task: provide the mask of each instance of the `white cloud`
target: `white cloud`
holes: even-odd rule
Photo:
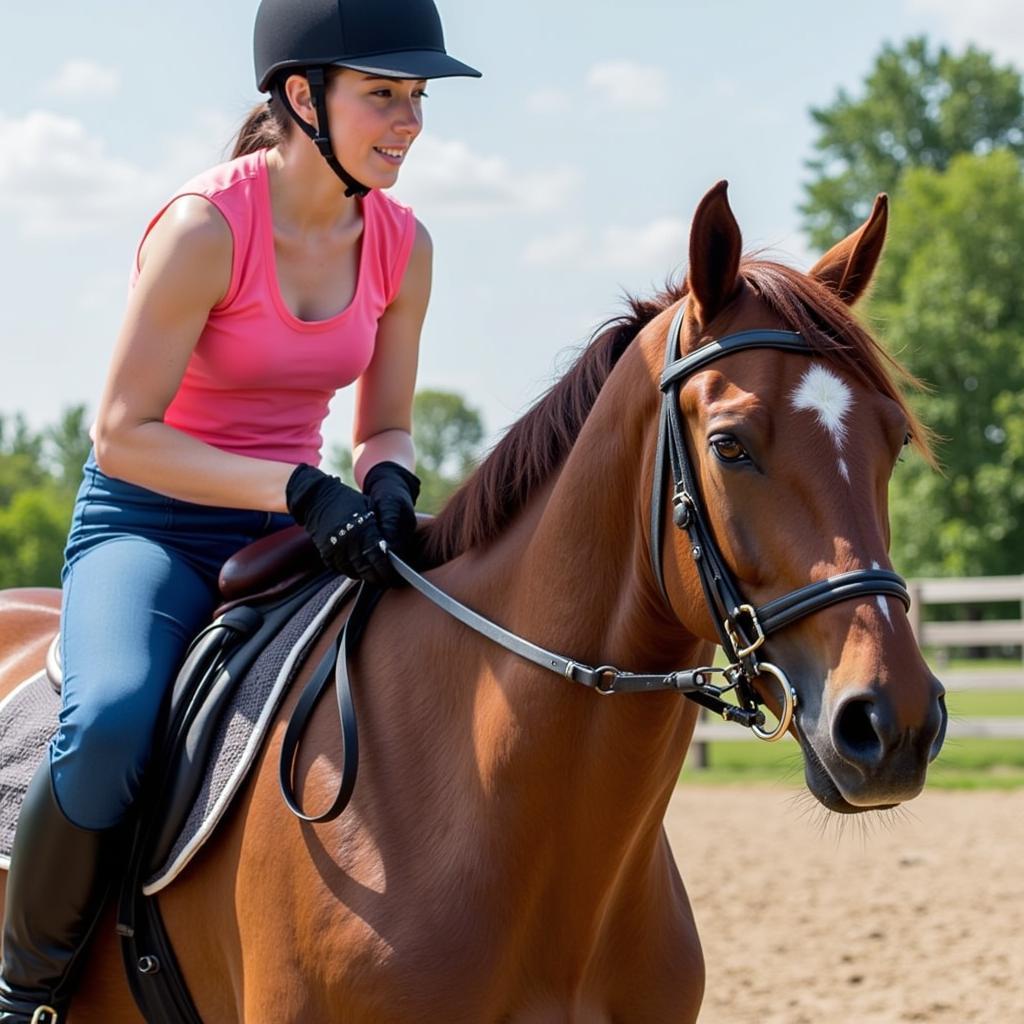
[[[116,94],[120,87],[120,75],[117,70],[104,67],[91,60],[79,58],[67,61],[58,69],[54,78],[44,90],[45,95],[65,99],[82,100],[100,98],[108,98]]]
[[[936,16],[945,26],[948,39],[956,45],[975,44],[982,48],[993,51],[1002,59],[1024,63],[1024,13],[1019,0],[950,0],[909,0],[909,7],[913,11]]]
[[[602,62],[591,68],[587,76],[587,85],[598,91],[613,108],[626,110],[657,110],[666,106],[669,98],[669,78],[666,72],[659,68],[623,60]]]
[[[679,218],[661,217],[638,227],[609,226],[596,233],[574,227],[536,240],[524,250],[524,261],[529,265],[554,269],[641,271],[663,276],[683,262],[687,256],[688,224]]]
[[[441,140],[428,136],[418,140],[395,193],[397,197],[429,215],[482,216],[505,213],[540,212],[560,207],[568,200],[581,178],[579,171],[567,166],[529,172],[513,170],[502,157],[476,154],[461,140]]]
[[[0,113],[0,213],[11,214],[24,235],[34,237],[71,237],[102,229],[129,210],[134,210],[159,190],[154,176],[127,161],[108,154],[104,142],[88,133],[81,121],[37,109],[20,118],[8,118]]]
[[[526,263],[533,266],[564,269],[582,266],[588,257],[588,234],[581,228],[569,228],[560,232],[536,239],[527,246],[524,252],[524,259]]]
[[[0,111],[0,216],[11,218],[24,238],[72,238],[99,232],[108,233],[116,226],[145,224],[173,192],[190,178],[225,158],[224,147],[234,127],[233,120],[216,110],[200,111],[192,116],[189,133],[153,140],[153,151],[160,154],[145,168],[109,152],[105,139],[90,133],[81,120],[45,110],[34,110],[21,117],[7,117]]]
[[[553,89],[541,89],[531,93],[526,100],[527,109],[533,113],[546,114],[567,113],[571,108],[571,100],[569,94],[563,90]]]

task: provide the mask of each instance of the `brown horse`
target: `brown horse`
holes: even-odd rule
[[[697,706],[669,692],[605,697],[542,671],[467,630],[410,589],[389,592],[375,612],[352,667],[361,731],[360,782],[347,813],[329,825],[304,825],[286,811],[278,791],[277,762],[287,704],[246,789],[219,832],[159,902],[202,1019],[216,1024],[315,1021],[411,1024],[695,1022],[704,987],[703,959],[691,909],[661,824],[697,720]],[[885,198],[859,230],[827,254],[807,276],[767,261],[741,260],[741,236],[720,183],[702,200],[692,227],[688,281],[606,327],[566,376],[511,431],[425,534],[433,582],[526,638],[583,661],[654,672],[709,663],[716,636],[684,534],[666,521],[661,552],[667,600],[657,582],[647,530],[660,401],[658,382],[670,320],[683,302],[682,353],[729,333],[753,328],[798,330],[816,347],[812,355],[763,349],[734,353],[685,381],[679,403],[703,498],[725,559],[754,605],[846,570],[888,566],[887,483],[907,437],[926,450],[927,438],[892,383],[899,374],[849,310],[871,280],[886,234]],[[860,595],[819,611],[771,637],[768,647],[798,693],[793,729],[805,754],[807,785],[825,806],[844,813],[894,805],[919,793],[946,719],[939,686],[922,659],[901,604],[886,597]],[[136,1022],[111,927],[102,928],[71,1017],[76,1024]],[[334,792],[341,760],[337,711],[324,700],[311,723],[298,773],[305,806],[323,806]],[[12,613],[19,650],[54,629],[51,609]],[[1,694],[37,666],[34,660],[2,663]],[[765,698],[777,705],[778,686],[764,679]]]

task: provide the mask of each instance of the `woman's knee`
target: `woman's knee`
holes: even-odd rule
[[[51,760],[55,793],[66,816],[78,826],[91,829],[106,828],[118,824],[127,814],[139,793],[154,741],[156,712],[149,708],[139,710],[123,703],[110,706],[88,705],[74,710],[61,724],[51,746]]]

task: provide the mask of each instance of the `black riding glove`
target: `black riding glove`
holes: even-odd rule
[[[417,527],[415,504],[420,492],[420,480],[411,472],[395,462],[387,461],[374,465],[366,474],[363,484],[363,491],[369,498],[377,520],[379,530],[390,547],[403,559],[408,556]]]
[[[293,471],[286,488],[286,500],[289,513],[308,532],[327,566],[344,575],[380,586],[386,586],[394,582],[394,574],[380,545],[382,538],[374,511],[368,498],[336,477],[330,476],[311,466],[302,463]]]

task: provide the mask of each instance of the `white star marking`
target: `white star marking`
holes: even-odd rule
[[[840,457],[838,462],[839,472],[846,481],[850,480],[848,467],[842,453],[847,434],[846,417],[853,403],[852,391],[848,385],[831,371],[819,365],[812,365],[804,374],[791,396],[792,405],[797,411],[808,410],[815,414],[818,422],[827,432],[836,446]]]

